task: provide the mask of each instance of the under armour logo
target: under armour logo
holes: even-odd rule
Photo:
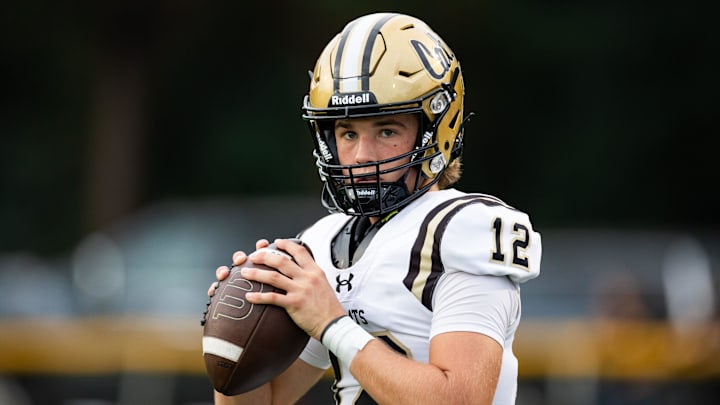
[[[341,287],[347,287],[347,291],[349,291],[352,289],[351,280],[353,279],[354,275],[350,272],[348,279],[345,280],[341,280],[340,275],[337,275],[336,278],[337,285],[336,288],[336,292],[340,293]]]

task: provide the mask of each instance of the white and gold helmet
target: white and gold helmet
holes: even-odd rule
[[[310,89],[303,102],[303,117],[308,123],[315,145],[314,153],[324,187],[322,201],[329,210],[364,216],[381,216],[397,210],[424,193],[437,182],[449,163],[461,154],[464,121],[463,112],[464,85],[459,62],[444,41],[425,22],[410,16],[392,13],[377,13],[360,17],[347,24],[343,30],[330,41],[321,54],[311,75]],[[352,165],[340,165],[337,158],[334,134],[334,120],[405,113],[415,113],[420,116],[420,126],[415,151],[383,161]],[[380,165],[409,158],[411,163],[391,169],[407,172],[399,181],[392,183],[380,182]],[[417,166],[415,186],[408,190],[406,177],[411,166]],[[354,176],[353,170],[375,166],[375,172]],[[362,177],[378,179],[374,182],[355,182]]]

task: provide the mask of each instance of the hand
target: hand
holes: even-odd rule
[[[284,255],[279,255],[257,250],[249,256],[254,264],[263,264],[279,271],[263,270],[252,267],[247,267],[242,270],[242,274],[246,279],[264,283],[286,291],[286,294],[269,292],[259,293],[248,293],[245,299],[254,304],[269,304],[281,306],[285,309],[297,325],[313,338],[319,339],[322,332],[329,322],[338,317],[346,314],[345,310],[338,301],[332,288],[328,282],[324,272],[316,263],[306,248],[301,245],[285,239],[279,239],[274,242],[279,250],[286,251],[294,260]]]
[[[238,266],[245,262],[247,258],[247,256],[244,251],[236,251],[232,256],[232,260],[233,266]],[[217,280],[220,281],[224,280],[228,276],[230,272],[230,268],[227,266],[220,266],[215,271]],[[259,239],[261,240],[256,241],[256,250],[269,246],[268,240],[264,239]],[[218,282],[213,282],[210,286],[207,293],[209,297],[213,296],[217,287],[218,287]]]

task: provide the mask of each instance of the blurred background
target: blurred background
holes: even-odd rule
[[[544,253],[541,277],[523,286],[524,319],[514,346],[520,360],[519,404],[710,404],[720,398],[720,330],[718,321],[720,260],[717,133],[718,103],[716,13],[696,2],[593,0],[299,1],[229,2],[111,0],[56,2],[28,0],[0,4],[0,192],[0,404],[209,404],[212,398],[200,351],[200,321],[216,266],[228,263],[234,249],[251,250],[257,237],[291,236],[323,215],[309,136],[300,116],[300,104],[308,85],[308,73],[325,44],[347,21],[372,11],[401,11],[428,21],[458,55],[465,73],[467,110],[476,112],[465,135],[464,176],[457,188],[493,194],[528,213],[543,236]],[[309,404],[331,404],[327,378],[301,402]]]

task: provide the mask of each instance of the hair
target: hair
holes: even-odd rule
[[[439,188],[444,189],[448,188],[459,181],[461,177],[462,173],[462,165],[461,158],[457,157],[456,159],[452,160],[442,174],[438,182]]]

